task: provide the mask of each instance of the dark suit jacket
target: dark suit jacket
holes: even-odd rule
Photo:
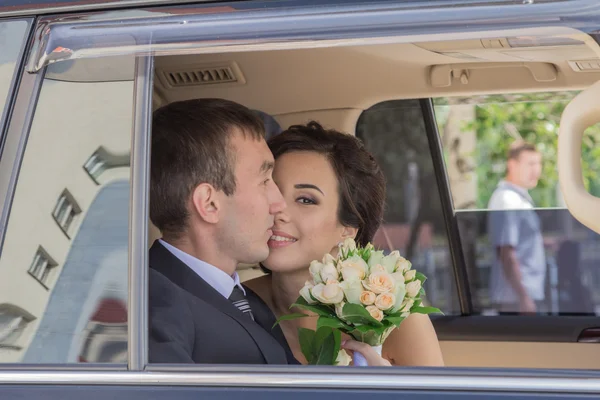
[[[255,322],[248,318],[231,303],[162,245],[157,240],[150,249],[149,258],[149,363],[251,364],[297,364],[280,328],[271,329],[276,318],[263,301],[253,292],[245,288],[247,297],[255,317]]]

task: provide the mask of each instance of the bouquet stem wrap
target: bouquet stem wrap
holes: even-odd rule
[[[365,358],[362,354],[358,352],[354,352],[353,355],[353,365],[356,366],[368,366],[367,360]],[[382,351],[382,345],[377,345],[379,346],[371,346],[381,357]]]

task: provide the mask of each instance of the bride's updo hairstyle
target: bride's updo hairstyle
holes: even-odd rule
[[[385,177],[378,164],[359,139],[351,135],[323,128],[319,123],[313,121],[305,125],[294,125],[269,140],[268,144],[276,160],[286,153],[303,151],[319,153],[327,158],[331,164],[337,178],[339,195],[338,218],[342,225],[359,229],[355,239],[357,244],[363,246],[372,240],[383,219],[386,190]]]

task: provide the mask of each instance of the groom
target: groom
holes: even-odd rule
[[[252,111],[236,103],[218,99],[199,99],[172,103],[156,111],[153,116],[150,197],[150,219],[163,235],[151,247],[149,255],[149,358],[151,363],[256,364],[281,364],[296,363],[279,327],[272,329],[276,318],[261,299],[240,283],[236,270],[238,263],[256,264],[268,257],[268,245],[275,214],[287,206],[271,177],[274,159],[264,139],[264,124]]]

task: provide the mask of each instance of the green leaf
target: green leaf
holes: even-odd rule
[[[276,326],[281,322],[287,320],[291,320],[299,318],[308,317],[308,315],[307,314],[299,313],[291,313],[293,314],[288,314],[284,315],[277,319],[277,320],[272,327],[272,329]]]
[[[298,328],[299,336],[299,341],[302,352],[306,359],[309,364],[312,364],[312,361],[315,359],[314,344],[316,333],[315,331],[305,328]]]
[[[332,317],[336,317],[335,311],[328,307],[324,305],[317,304],[313,305],[308,304],[304,298],[300,296],[295,303],[290,306],[290,308],[296,307],[310,311],[315,313],[320,316]]]
[[[423,274],[419,272],[416,272],[416,279],[420,281],[421,281],[422,285],[427,279],[427,277]]]
[[[321,328],[322,327],[327,327],[340,329],[347,330],[351,330],[352,328],[350,327],[342,321],[336,318],[332,318],[322,316],[318,318],[317,325],[317,329]]]
[[[345,320],[354,324],[359,324],[370,325],[374,327],[379,327],[384,325],[372,317],[366,309],[361,305],[356,304],[346,303],[342,309],[342,313]]]
[[[400,316],[387,316],[384,321],[388,321],[393,325],[397,327],[398,327],[405,318]]]
[[[440,309],[433,307],[414,307],[414,305],[410,312],[412,313],[425,314],[438,313],[443,315],[443,313]]]
[[[317,350],[317,356],[314,365],[335,365],[335,361],[341,345],[341,335],[340,331],[329,327],[323,327],[317,330],[317,337],[322,337],[323,339]]]

